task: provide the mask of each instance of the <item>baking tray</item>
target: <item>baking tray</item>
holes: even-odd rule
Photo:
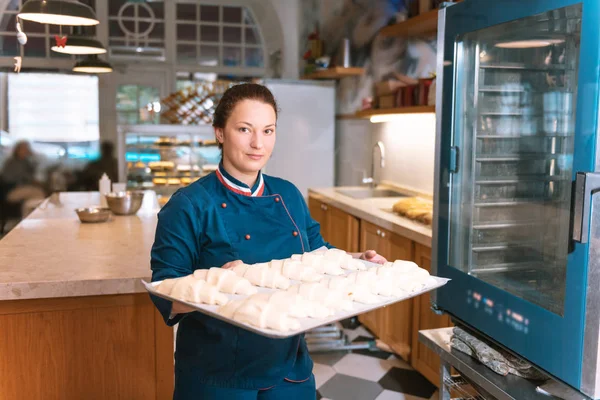
[[[288,338],[294,336],[321,326],[326,325],[386,306],[415,297],[438,288],[446,284],[449,279],[432,276],[428,281],[427,285],[422,290],[399,297],[389,297],[379,296],[383,300],[379,303],[373,304],[364,304],[353,302],[353,309],[347,311],[341,310],[337,311],[334,315],[324,319],[302,318],[297,318],[302,328],[292,331],[282,332],[270,329],[262,329],[227,318],[217,313],[218,306],[214,305],[197,304],[179,300],[167,295],[157,292],[156,288],[162,281],[149,283],[142,280],[142,282],[149,293],[168,300],[176,301],[189,306],[197,311],[228,323],[269,338],[280,339]],[[226,294],[230,300],[236,300],[248,297],[243,295],[234,295]],[[264,292],[268,293],[277,291],[274,289],[262,288],[257,287],[259,293]],[[292,280],[291,284],[298,284],[302,282]],[[378,265],[376,264],[364,262],[370,265]],[[327,275],[324,277],[331,277]]]

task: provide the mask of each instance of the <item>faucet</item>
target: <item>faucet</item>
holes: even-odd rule
[[[380,156],[380,169],[385,166],[385,148],[383,142],[379,141],[373,146],[372,153],[371,177],[364,177],[362,181],[363,184],[370,184],[371,188],[376,188],[378,183],[375,179],[375,150],[379,148]],[[381,169],[380,172],[381,175]]]

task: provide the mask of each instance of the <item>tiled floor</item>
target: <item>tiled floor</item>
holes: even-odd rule
[[[411,368],[407,363],[394,355],[383,351],[355,350],[316,353],[312,354],[317,388],[317,399],[346,400],[418,400],[437,399],[436,387],[416,371]],[[350,341],[354,342],[373,337],[363,326],[354,329],[344,329]]]

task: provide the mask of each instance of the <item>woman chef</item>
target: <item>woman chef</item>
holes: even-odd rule
[[[332,247],[321,238],[319,224],[311,218],[303,196],[293,184],[282,179],[261,174],[261,170],[270,158],[276,138],[277,107],[273,95],[266,87],[256,84],[240,84],[227,89],[216,109],[213,124],[217,141],[222,148],[222,161],[215,172],[176,192],[159,213],[155,239],[151,253],[152,281],[189,275],[195,270],[216,267],[228,268],[241,261],[250,264],[285,258],[324,246]],[[184,305],[153,297],[154,302],[169,326],[179,323],[175,359],[175,400],[190,399],[315,399],[316,393],[311,361],[303,336],[281,339],[266,338],[189,309]],[[373,251],[353,256],[381,263],[386,260]]]

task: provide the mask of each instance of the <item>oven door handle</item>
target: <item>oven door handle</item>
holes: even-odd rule
[[[576,175],[574,199],[573,215],[572,240],[582,243],[588,243],[591,206],[592,196],[595,192],[600,191],[600,173],[594,173],[578,172]]]

